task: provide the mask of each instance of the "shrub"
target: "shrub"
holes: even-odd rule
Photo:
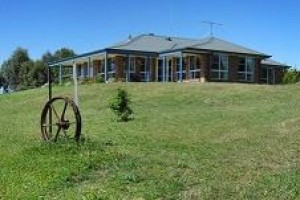
[[[284,73],[283,80],[283,84],[292,84],[298,82],[300,77],[299,78],[299,73],[295,70],[297,69],[293,69],[289,70],[286,70]]]
[[[108,79],[108,83],[112,83],[117,82],[117,79],[113,77],[112,77]]]
[[[94,82],[95,81],[91,78],[89,78],[85,77],[84,79],[83,77],[79,83],[85,85],[86,84],[90,84]]]
[[[96,83],[105,83],[105,78],[103,76],[99,75],[97,75],[96,78]]]
[[[113,98],[109,105],[113,112],[117,115],[118,119],[117,120],[122,122],[126,122],[129,121],[130,117],[133,113],[133,112],[129,105],[130,103],[130,99],[129,99],[127,91],[122,89],[118,89],[117,91],[117,95]]]

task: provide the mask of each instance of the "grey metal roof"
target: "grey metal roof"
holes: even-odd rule
[[[110,47],[108,47],[112,49],[127,50],[144,51],[161,53],[162,52],[174,51],[178,50],[189,49],[202,50],[213,51],[228,52],[246,54],[256,55],[266,57],[270,57],[270,56],[260,52],[229,42],[218,38],[212,37],[201,39],[194,39],[174,37],[164,36],[160,36],[148,34],[143,34],[126,41],[117,44]]]
[[[285,64],[275,61],[271,59],[264,59],[266,60],[262,60],[261,63],[263,65],[272,66],[276,66],[285,68],[289,68],[292,67]]]
[[[204,41],[189,48],[204,50],[210,50],[224,52],[228,52],[244,54],[256,55],[266,57],[270,57],[269,55],[250,49],[237,44],[220,39],[219,38],[211,37],[212,38],[208,38],[204,39]]]
[[[268,55],[227,41],[214,37],[205,38],[201,39],[193,39],[176,37],[164,36],[160,36],[152,34],[143,34],[120,42],[107,48],[102,49],[87,53],[79,55],[74,57],[61,60],[54,62],[48,64],[51,66],[53,66],[61,64],[72,61],[76,59],[90,57],[90,56],[102,53],[111,53],[144,54],[153,54],[166,53],[180,51],[188,50],[213,51],[224,52],[253,55],[262,57],[267,58],[272,57]]]
[[[133,39],[125,41],[113,46],[109,47],[110,49],[129,50],[140,51],[153,52],[157,52],[157,53],[171,50],[194,45],[195,44],[197,44],[198,40],[180,38],[176,37],[160,36],[156,36],[143,34],[133,38]]]

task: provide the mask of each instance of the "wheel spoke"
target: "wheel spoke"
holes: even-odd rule
[[[81,118],[80,113],[73,101],[67,98],[61,97],[50,99],[47,103],[42,112],[41,121],[41,129],[44,139],[56,142],[61,139],[65,138],[66,140],[73,139],[77,141],[80,136],[81,130]]]
[[[64,108],[61,116],[61,121],[63,121],[65,116],[66,110],[67,110],[68,102],[65,102]]]
[[[51,107],[57,119],[60,121],[60,118],[56,110],[53,105],[52,103]]]
[[[43,124],[42,127],[46,127],[44,128],[49,127],[54,127],[58,125],[56,124]]]
[[[68,130],[63,129],[63,131],[65,138],[68,138],[67,131]]]
[[[56,142],[58,138],[58,136],[62,128],[60,127],[58,127],[57,133],[56,133],[54,141]]]

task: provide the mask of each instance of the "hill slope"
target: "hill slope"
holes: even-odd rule
[[[39,197],[63,199],[95,199],[100,197],[104,199],[132,198],[158,199],[240,199],[244,198],[263,199],[294,199],[299,195],[299,154],[300,109],[300,86],[265,86],[222,84],[115,84],[104,85],[86,85],[80,87],[80,107],[84,123],[83,132],[87,140],[80,146],[73,144],[46,144],[40,141],[39,121],[42,108],[47,98],[46,89],[28,91],[17,94],[0,96],[0,157],[0,199],[34,199]],[[113,116],[108,107],[109,98],[119,86],[127,89],[132,98],[132,106],[135,113],[135,120],[127,123],[117,123],[112,120]],[[58,87],[54,89],[54,94],[72,96],[72,87]]]

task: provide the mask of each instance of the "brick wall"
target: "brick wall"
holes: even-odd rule
[[[93,60],[93,69],[94,67],[93,72],[93,73],[94,78],[97,74],[97,73],[101,72],[101,60]]]
[[[140,82],[141,80],[141,72],[140,74],[141,70],[141,66],[142,58],[138,57],[136,57],[135,62],[135,72],[133,80],[136,82]]]
[[[238,82],[239,76],[238,77],[239,63],[239,58],[236,56],[229,56],[229,81],[232,82]]]
[[[285,71],[279,68],[276,68],[275,71],[275,83],[277,84],[281,84],[283,80],[284,72]]]
[[[123,81],[124,77],[125,60],[123,56],[116,56],[114,59],[114,60],[116,67],[116,77],[114,77],[118,80],[116,81]]]
[[[209,81],[210,67],[210,54],[201,54],[199,55],[201,67],[200,72],[200,82],[205,82]]]
[[[255,70],[254,79],[254,83],[260,83],[260,72],[261,64],[261,60],[260,58],[256,58],[255,63]]]

